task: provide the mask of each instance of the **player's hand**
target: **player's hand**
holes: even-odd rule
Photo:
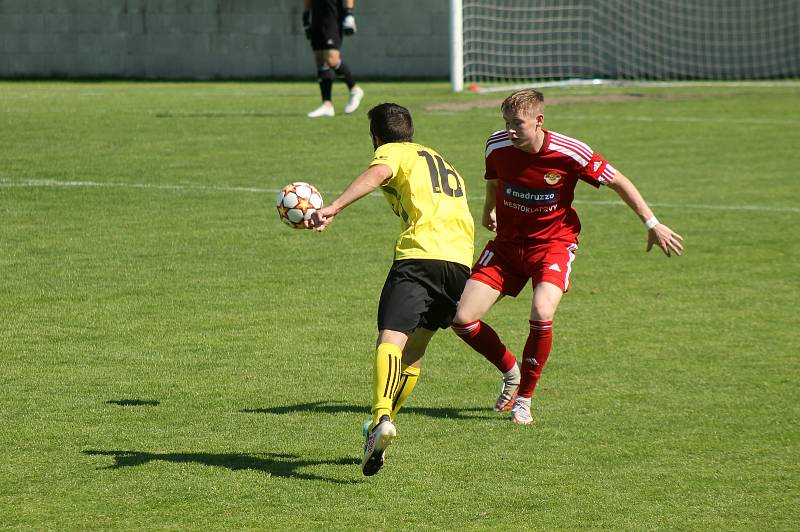
[[[655,244],[662,250],[667,257],[670,257],[673,253],[679,256],[682,255],[683,247],[682,243],[683,237],[673,231],[668,227],[660,223],[648,231],[648,242],[646,251],[649,252]]]
[[[305,34],[307,39],[311,40],[311,15],[309,11],[303,11],[302,16],[302,23]]]
[[[491,211],[484,211],[482,219],[482,225],[489,230],[495,233],[497,229],[496,216],[496,210],[492,209]]]
[[[309,221],[305,224],[307,228],[316,230],[318,232],[324,231],[328,225],[332,222],[336,214],[336,209],[330,206],[326,206],[313,212]]]
[[[349,36],[354,34],[357,32],[357,28],[355,19],[351,11],[347,10],[342,20],[342,26],[344,34]]]

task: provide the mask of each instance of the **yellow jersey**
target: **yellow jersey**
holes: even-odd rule
[[[420,144],[409,142],[386,143],[377,148],[370,166],[381,164],[389,166],[393,176],[381,185],[383,193],[401,222],[401,233],[396,243],[394,260],[411,259],[430,259],[450,261],[471,267],[473,260],[474,223],[468,205],[464,181],[457,171],[434,150]]]

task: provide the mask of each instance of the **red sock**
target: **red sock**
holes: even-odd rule
[[[516,362],[516,358],[506,347],[501,341],[495,331],[486,323],[477,320],[470,323],[464,324],[452,323],[452,329],[456,334],[475,350],[481,354],[499,370],[504,373],[512,369]]]
[[[518,392],[518,396],[526,398],[530,398],[532,395],[540,377],[542,370],[547,359],[550,354],[552,346],[552,321],[530,321],[530,332],[523,351],[523,359],[521,369],[521,380]]]

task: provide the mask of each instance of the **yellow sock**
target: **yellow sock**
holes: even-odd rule
[[[383,415],[391,415],[394,396],[401,379],[401,361],[402,353],[399,347],[390,343],[381,343],[376,350],[374,363],[373,384],[373,396],[372,411],[374,418],[372,428],[376,425]]]
[[[398,412],[401,408],[406,400],[413,390],[416,384],[420,374],[420,368],[404,365],[398,389],[393,400],[391,419],[394,420]]]

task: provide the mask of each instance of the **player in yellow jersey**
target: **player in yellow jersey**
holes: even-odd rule
[[[456,170],[432,149],[413,142],[413,122],[408,109],[393,103],[382,103],[369,111],[370,131],[375,152],[368,169],[356,178],[337,199],[313,214],[309,225],[322,232],[345,207],[380,187],[393,210],[400,217],[401,233],[396,242],[395,255],[381,294],[377,319],[379,332],[374,360],[372,419],[366,427],[362,471],[367,476],[376,474],[383,465],[385,450],[396,438],[395,416],[415,385],[420,373],[420,360],[436,330],[449,328],[473,261],[474,224],[469,209],[463,180]]]

